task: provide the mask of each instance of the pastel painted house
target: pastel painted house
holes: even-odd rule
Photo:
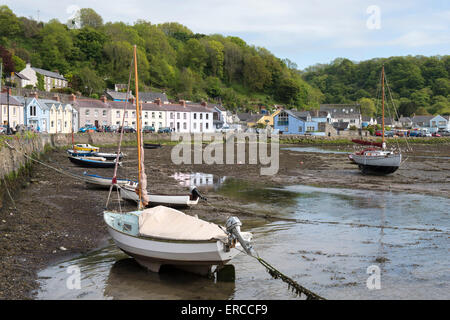
[[[310,113],[307,110],[306,112],[287,110],[283,110],[274,117],[274,129],[279,129],[280,133],[287,134],[302,134],[323,135],[324,133],[318,131],[318,126],[319,122],[312,121]]]
[[[430,119],[430,131],[435,132],[436,132],[439,130],[446,130],[446,131],[450,130],[450,122],[448,118],[440,115],[438,115]]]
[[[15,129],[17,125],[24,125],[24,110],[23,103],[19,101],[13,96],[9,95],[9,115],[8,112],[8,100],[7,93],[3,92],[4,93],[0,93],[0,118],[1,124],[8,125],[8,117],[9,119],[10,127]]]

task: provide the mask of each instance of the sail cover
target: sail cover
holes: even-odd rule
[[[363,145],[367,145],[376,146],[382,148],[382,143],[373,142],[369,141],[354,139],[353,138],[352,142]]]
[[[180,240],[201,241],[214,239],[227,240],[227,235],[218,225],[187,215],[180,211],[163,206],[158,206],[153,208],[143,210],[139,217],[139,231],[140,235],[145,236],[154,237],[171,240]]]

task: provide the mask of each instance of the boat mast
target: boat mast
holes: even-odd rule
[[[384,150],[385,146],[385,121],[384,104],[384,98],[385,94],[384,85],[384,65],[383,63],[382,70],[382,147]]]
[[[141,151],[141,140],[140,119],[139,96],[138,82],[137,59],[137,52],[136,54],[137,48],[135,44],[134,46],[134,60],[135,74],[136,108],[136,131],[137,135],[138,157],[138,174],[139,180],[141,177],[141,156],[142,158]],[[139,197],[138,208],[139,210],[142,209],[142,184],[140,180],[139,183],[139,188],[138,193]]]

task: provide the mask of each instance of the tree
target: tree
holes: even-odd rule
[[[101,93],[105,87],[105,83],[103,79],[97,75],[95,71],[91,67],[85,66],[76,73],[73,77],[72,84],[73,82],[74,89],[79,91],[88,96],[90,96],[94,93]]]
[[[207,62],[208,60],[207,66],[210,72],[209,74],[215,77],[223,78],[224,48],[224,46],[219,41],[211,40],[205,43],[205,45],[207,56]]]
[[[289,105],[293,105],[297,103],[298,103],[298,96],[300,92],[300,88],[299,86],[293,79],[289,78],[285,78],[283,79],[282,79],[279,85],[278,89],[276,93],[276,98],[281,102]]]
[[[0,8],[0,44],[6,44],[7,39],[11,39],[19,35],[21,31],[21,25],[19,20],[15,14],[10,10],[8,6],[2,5]]]
[[[103,24],[103,18],[92,9],[90,8],[81,8],[79,12],[80,26],[83,27],[87,27],[98,28],[102,26]]]
[[[375,104],[373,100],[369,98],[362,98],[358,100],[358,102],[361,106],[361,114],[365,116],[374,116],[376,113],[376,109]]]
[[[244,82],[251,90],[258,91],[262,90],[266,84],[270,83],[271,79],[270,73],[265,67],[264,62],[261,57],[248,55],[244,57],[244,66],[243,70]]]

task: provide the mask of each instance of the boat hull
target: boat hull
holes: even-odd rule
[[[144,143],[143,147],[146,149],[152,149],[161,148],[161,144],[156,144]]]
[[[109,178],[96,175],[89,175],[91,174],[84,173],[84,179],[87,184],[94,185],[101,187],[109,188],[112,184],[112,178]],[[138,183],[131,180],[125,179],[117,179],[117,180],[116,184],[119,186],[123,186],[129,184],[130,182],[133,183]]]
[[[206,276],[212,271],[213,267],[220,267],[228,262],[237,255],[240,251],[235,248],[231,248],[227,253],[225,250],[225,245],[219,241],[207,241],[203,242],[199,241],[166,241],[139,237],[128,235],[115,229],[108,224],[108,231],[117,246],[127,254],[136,259],[139,264],[153,272],[159,272],[161,265],[169,265],[194,273]]]
[[[69,160],[73,163],[77,165],[82,167],[95,168],[111,168],[115,167],[115,161],[98,161],[86,159],[83,157],[78,157],[68,156]]]
[[[80,145],[76,145],[72,148],[78,151],[98,152],[99,152],[99,147],[95,147],[87,144],[78,144]]]
[[[402,156],[398,153],[394,153],[376,152],[370,151],[363,154],[353,154],[352,159],[358,166],[361,172],[365,174],[390,174],[396,171],[400,167]]]
[[[108,160],[113,160],[117,159],[117,154],[111,153],[105,153],[96,152],[92,153],[93,156],[102,157]],[[120,153],[119,155],[119,159],[120,161],[123,157],[123,153]]]
[[[149,207],[160,205],[162,205],[177,208],[183,208],[195,205],[198,203],[199,199],[198,197],[196,200],[191,200],[190,195],[161,195],[149,194]],[[120,188],[120,195],[122,199],[127,200],[138,202],[139,198],[134,189],[129,188],[125,186]]]

